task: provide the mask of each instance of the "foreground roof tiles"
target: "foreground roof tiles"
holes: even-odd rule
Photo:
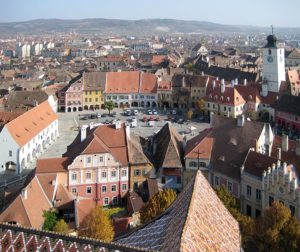
[[[220,251],[224,252],[229,251],[240,251],[241,244],[239,226],[236,220],[230,214],[222,203],[200,171],[198,171],[195,177],[189,183],[171,206],[162,214],[140,228],[132,232],[117,239],[117,242],[124,244],[145,248],[151,250],[166,251],[207,251],[215,252]]]

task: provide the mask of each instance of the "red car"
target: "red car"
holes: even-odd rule
[[[143,119],[144,122],[147,122],[147,118],[145,116]]]
[[[149,121],[154,121],[154,118],[151,116],[149,119]]]

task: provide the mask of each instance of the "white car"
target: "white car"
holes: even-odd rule
[[[155,109],[153,110],[152,111],[153,115],[157,115],[157,111]]]
[[[148,114],[150,115],[154,114],[152,112],[152,110],[148,110]]]
[[[177,114],[176,110],[172,110],[172,115],[176,115]]]
[[[101,114],[99,113],[96,114],[97,118],[101,118]]]
[[[138,110],[135,109],[133,112],[134,115],[138,115]]]

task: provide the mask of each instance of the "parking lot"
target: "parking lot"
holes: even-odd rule
[[[148,110],[138,110],[138,112],[135,116],[132,109],[130,110],[131,114],[130,116],[125,114],[126,110],[120,109],[114,109],[109,116],[107,110],[88,111],[65,113],[58,113],[59,121],[59,137],[54,144],[49,147],[46,152],[42,154],[40,158],[59,157],[66,152],[68,146],[74,139],[78,133],[78,128],[84,125],[89,125],[91,122],[96,123],[101,123],[106,124],[113,123],[114,120],[120,120],[124,122],[128,122],[131,126],[132,118],[136,118],[136,126],[131,128],[131,132],[146,137],[150,136],[159,131],[169,120],[181,135],[185,135],[189,138],[194,136],[204,129],[209,127],[209,124],[195,121],[186,121],[183,113],[179,111],[173,112],[171,109],[170,111],[156,110],[157,114],[153,114],[153,109],[150,115]],[[149,121],[152,121],[153,126],[149,126]],[[99,118],[96,116],[97,114],[102,116]]]

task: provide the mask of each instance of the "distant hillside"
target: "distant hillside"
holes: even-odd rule
[[[135,35],[139,35],[169,33],[173,34],[188,33],[208,33],[231,32],[244,32],[248,33],[253,32],[268,32],[270,28],[247,26],[225,25],[208,22],[198,21],[187,21],[168,19],[154,19],[132,20],[100,19],[63,20],[57,19],[40,19],[38,20],[34,20],[22,22],[0,23],[0,35],[6,35],[23,34],[27,35],[34,34],[43,34],[47,33],[51,34],[55,32],[75,32],[85,34],[97,34],[114,35],[118,34]],[[276,33],[300,33],[300,28],[276,28]]]

